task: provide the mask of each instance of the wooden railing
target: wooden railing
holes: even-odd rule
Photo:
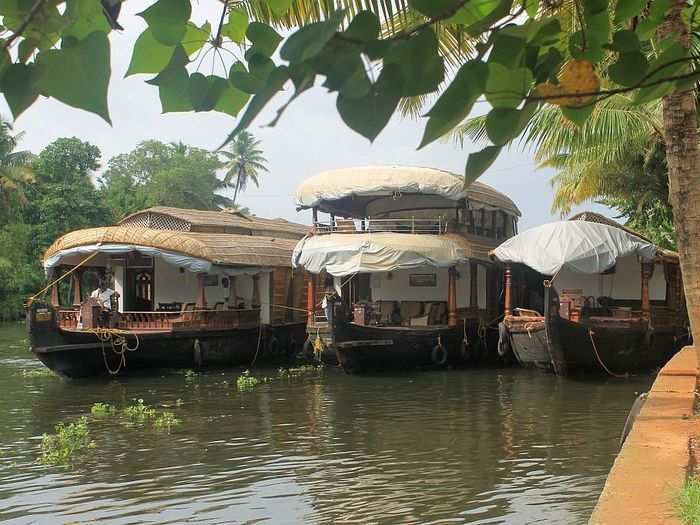
[[[77,326],[77,322],[79,311],[76,309],[62,309],[58,311],[58,321],[59,327],[67,329],[75,329]]]
[[[358,228],[353,220],[343,219],[337,219],[327,222],[316,222],[314,226],[316,234],[341,233],[378,233],[385,232],[438,235],[446,232],[447,223],[443,217],[439,216],[435,218],[402,217],[374,219],[376,218],[366,218],[358,220],[360,225]]]

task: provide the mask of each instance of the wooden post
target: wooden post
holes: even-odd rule
[[[650,306],[649,281],[653,274],[654,267],[653,263],[642,263],[641,268],[641,304],[642,314],[644,318],[648,319],[650,314]]]
[[[58,283],[56,282],[51,285],[51,305],[56,307],[60,306],[59,292]],[[61,272],[59,267],[57,267],[50,273],[50,280],[56,280],[60,276]]]
[[[504,275],[504,285],[505,289],[504,294],[505,298],[504,313],[505,316],[509,316],[512,315],[512,270],[510,265],[506,265]]]
[[[196,308],[201,309],[206,309],[207,305],[206,295],[205,290],[205,274],[199,273],[197,276],[197,287],[198,287],[196,303]]]
[[[453,327],[457,326],[457,313],[456,290],[456,268],[453,266],[448,269],[448,296],[447,300],[448,304],[448,326]]]
[[[236,276],[230,276],[229,279],[229,309],[238,307],[237,294],[236,280]]]
[[[82,275],[82,270],[75,270],[71,275],[72,279],[73,291],[73,306],[80,306],[82,301],[81,279]]]
[[[470,307],[475,308],[478,312],[478,263],[470,261],[470,265],[469,269],[470,273],[470,299],[469,303]]]
[[[318,210],[315,206],[312,210],[312,221],[315,229],[316,228],[317,230],[318,216]]]
[[[307,293],[307,326],[314,326],[315,297],[315,289],[314,274],[308,274]]]

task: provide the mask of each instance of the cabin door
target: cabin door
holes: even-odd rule
[[[130,311],[154,311],[154,279],[153,270],[139,269],[131,269],[127,271],[126,305],[126,309]]]

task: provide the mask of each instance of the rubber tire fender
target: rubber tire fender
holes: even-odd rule
[[[270,355],[275,356],[279,354],[280,348],[279,341],[274,334],[268,338],[267,345],[267,350]]]
[[[497,347],[499,357],[503,357],[511,351],[510,335],[506,326],[504,322],[500,322],[498,326],[499,337]]]
[[[448,357],[448,353],[445,347],[440,343],[438,343],[433,347],[431,355],[431,359],[435,365],[439,366],[443,366],[446,364]]]

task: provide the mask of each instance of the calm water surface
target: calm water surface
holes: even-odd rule
[[[107,381],[66,381],[55,377],[27,378],[20,372],[38,366],[28,352],[22,325],[0,325],[0,523],[14,524],[289,523],[473,523],[477,524],[586,523],[615,456],[619,435],[636,392],[647,390],[652,378],[588,382],[565,380],[527,370],[472,370],[354,378],[332,368],[298,378],[280,379],[273,369],[256,372],[275,379],[243,393],[236,388],[237,371],[217,371],[190,378],[174,373]],[[41,433],[51,432],[55,424],[88,414],[94,402],[107,402],[122,407],[135,398],[174,410],[183,423],[167,435],[146,425],[129,427],[118,416],[101,420],[89,417],[96,448],[85,453],[72,470],[35,464]]]

